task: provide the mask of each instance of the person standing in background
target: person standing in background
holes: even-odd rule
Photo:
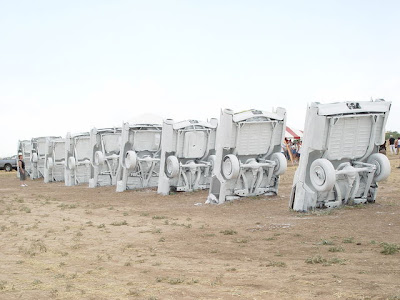
[[[397,149],[397,154],[400,154],[400,138],[399,136],[395,143],[395,145]]]
[[[394,135],[390,135],[389,141],[390,149],[390,150],[392,154],[396,154],[395,144],[395,140],[393,136]]]
[[[25,164],[23,160],[23,159],[22,155],[19,155],[18,165],[19,169],[21,185],[23,187],[27,186],[27,184],[25,184],[26,175]]]

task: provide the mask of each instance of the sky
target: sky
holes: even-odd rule
[[[237,111],[253,108],[269,111],[277,107],[287,108],[287,124],[302,130],[307,106],[311,102],[365,101],[382,98],[393,103],[386,129],[400,131],[398,100],[400,93],[400,1],[337,0],[311,1],[228,0],[176,1],[168,0],[140,1],[104,0],[68,1],[14,1],[0,0],[0,157],[16,154],[18,140],[41,136],[65,136],[67,132],[83,132],[94,128],[117,126],[142,114],[153,114],[177,120],[219,118],[220,110],[227,107]]]

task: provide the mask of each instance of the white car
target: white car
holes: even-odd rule
[[[162,135],[162,149],[160,171],[160,177],[158,185],[158,193],[166,195],[173,191],[191,191],[209,188],[213,167],[215,163],[215,149],[216,131],[218,123],[218,119],[211,119],[210,122],[206,122],[195,120],[188,120],[176,123],[170,119],[164,120]]]
[[[103,186],[116,185],[117,179],[117,174],[121,167],[119,163],[121,143],[121,128],[111,128],[99,129],[93,128],[90,133],[90,142],[92,151],[91,162],[92,160],[91,172],[89,182],[89,187],[92,188],[99,186]]]
[[[57,182],[64,181],[65,175],[65,166],[66,162],[65,157],[65,139],[61,138],[55,139],[48,139],[45,150],[44,177],[44,183],[53,182]]]
[[[379,147],[385,142],[385,126],[392,103],[381,100],[374,101],[329,103],[331,104],[312,103],[308,107],[305,124],[303,144],[301,150],[300,162],[295,174],[289,205],[294,211],[306,211],[318,208],[330,208],[348,204],[357,204],[375,201],[379,181],[385,180],[390,175],[390,162],[384,154],[379,153]]]
[[[160,165],[161,143],[161,124],[153,124],[147,123],[137,124],[129,124],[128,122],[123,124],[122,128],[121,141],[120,156],[119,160],[120,166],[117,173],[117,182],[116,191],[121,192],[130,189],[137,189],[157,186],[158,182]]]
[[[69,133],[67,133],[65,141],[65,157],[66,161],[65,176],[65,185],[70,186],[77,185],[89,182],[91,171],[91,160],[92,152],[90,140],[90,134],[86,132],[72,135]]]
[[[229,109],[222,110],[217,132],[216,145],[216,154],[213,173],[207,203],[215,203],[219,204],[242,197],[266,194],[267,195],[278,194],[279,176],[285,172],[287,167],[287,160],[281,152],[281,145],[284,139],[286,119],[286,110],[278,107],[274,112],[268,112],[254,109],[236,113]]]

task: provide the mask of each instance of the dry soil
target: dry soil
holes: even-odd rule
[[[377,203],[331,210],[321,210],[310,213],[296,213],[287,208],[295,166],[290,166],[282,177],[279,196],[246,198],[222,205],[204,205],[207,191],[160,196],[153,190],[131,191],[116,194],[114,186],[90,189],[86,186],[66,187],[61,183],[44,184],[42,180],[27,181],[28,187],[21,187],[15,173],[0,172],[0,299],[280,299],[400,299],[400,253],[395,251],[400,243],[400,220],[399,157],[391,156],[392,176],[380,184]]]

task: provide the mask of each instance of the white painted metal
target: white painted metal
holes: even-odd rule
[[[46,152],[47,152],[46,148],[46,144],[50,141],[54,139],[58,139],[61,137],[52,136],[48,136],[46,137],[41,137],[33,138],[32,141],[32,146],[33,146],[31,155],[30,160],[32,168],[32,171],[30,175],[31,179],[35,179],[42,178],[44,177],[45,161]]]
[[[173,191],[191,191],[208,188],[210,183],[212,171],[215,160],[215,149],[216,131],[218,123],[218,119],[211,119],[209,123],[196,120],[188,120],[175,123],[172,119],[168,119],[163,122],[162,137],[162,149],[160,169],[160,177],[158,185],[158,193],[166,195]]]
[[[306,117],[304,135],[299,166],[295,174],[289,206],[297,211],[305,211],[325,207],[329,208],[336,207],[346,204],[355,204],[375,201],[377,192],[378,181],[383,180],[390,174],[390,164],[386,156],[379,154],[379,146],[385,142],[385,126],[392,103],[381,100],[354,102],[344,102],[327,104],[311,103],[308,108]]]
[[[66,163],[65,157],[66,153],[65,148],[65,139],[60,138],[56,139],[48,139],[46,145],[45,149],[44,172],[44,183],[53,182],[57,182],[64,181],[65,177],[65,161]]]
[[[91,171],[91,160],[92,151],[90,143],[90,134],[87,132],[83,133],[71,135],[70,133],[67,133],[65,141],[65,162],[66,166],[65,171],[65,186],[71,186],[89,182]]]
[[[284,138],[286,122],[286,110],[282,108],[278,108],[273,112],[268,112],[257,110],[252,110],[236,113],[229,109],[221,111],[220,122],[217,131],[215,164],[208,197],[206,202],[222,204],[227,200],[233,200],[243,196],[252,196],[264,194],[277,194],[279,182],[279,175],[285,172],[287,165],[286,160],[281,152],[281,145]]]
[[[103,186],[116,185],[118,172],[121,167],[119,163],[121,144],[121,128],[111,128],[99,129],[93,128],[90,133],[90,147],[92,152],[91,157],[91,172],[89,182],[89,187],[92,188],[99,186]]]
[[[121,192],[130,189],[136,189],[157,186],[159,177],[161,146],[161,124],[134,124],[124,123],[122,127],[120,154],[119,162],[120,166],[117,172],[117,182],[116,191]]]

